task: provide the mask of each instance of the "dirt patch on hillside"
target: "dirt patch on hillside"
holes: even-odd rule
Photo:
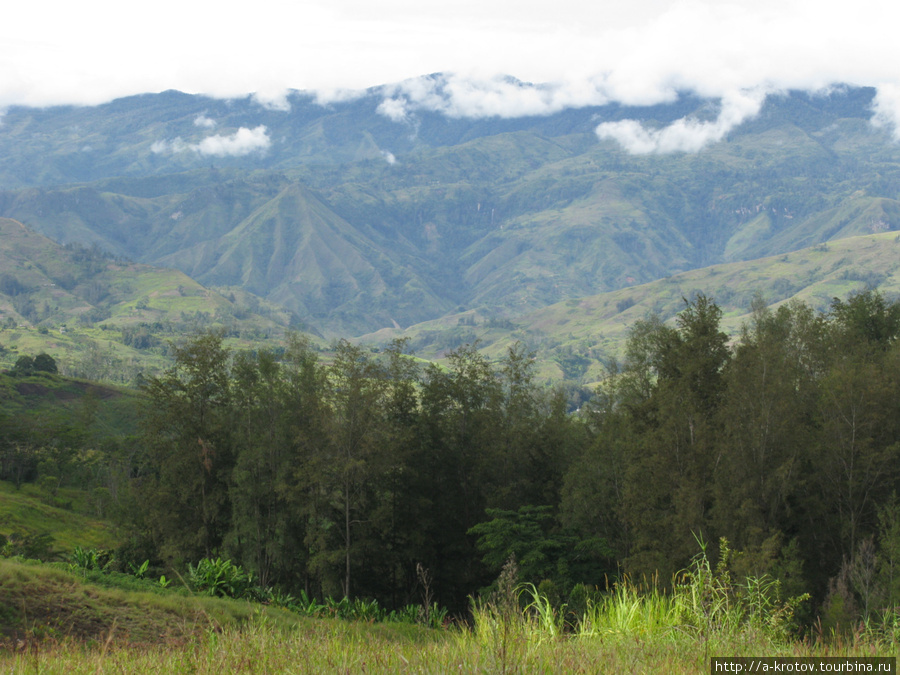
[[[80,389],[83,394],[90,394],[103,400],[120,397],[122,394],[118,391],[98,384],[79,382],[74,382],[73,385],[79,389]]]
[[[28,382],[24,382],[15,384],[15,389],[19,394],[28,396],[35,395],[47,395],[51,390],[47,387],[38,383]]]
[[[20,382],[15,384],[16,391],[21,395],[28,396],[46,396],[51,395],[60,400],[73,400],[89,394],[103,400],[119,397],[121,393],[113,389],[98,384],[81,382],[70,382],[66,388],[53,389],[37,382]]]

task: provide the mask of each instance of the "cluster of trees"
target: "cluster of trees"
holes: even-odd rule
[[[703,295],[687,305],[673,328],[651,318],[634,326],[623,365],[614,368],[595,396],[588,421],[592,438],[567,472],[559,517],[583,534],[603,536],[626,571],[635,575],[659,573],[664,580],[696,550],[696,537],[727,538],[740,553],[733,561],[737,570],[750,574],[768,573],[780,579],[788,592],[810,591],[820,607],[838,621],[898,603],[896,573],[900,516],[896,500],[900,472],[900,306],[871,291],[843,301],[835,299],[828,314],[817,313],[802,303],[790,303],[770,312],[760,300],[734,346],[719,328],[720,309]]]
[[[139,563],[149,556],[177,567],[209,557],[228,557],[253,573],[262,585],[318,596],[369,597],[394,608],[416,600],[424,569],[435,600],[455,610],[464,609],[469,595],[490,584],[511,554],[525,580],[554,585],[563,597],[579,583],[600,586],[624,574],[666,582],[698,552],[698,541],[730,540],[733,573],[779,578],[785,595],[812,593],[810,608],[835,621],[848,621],[900,603],[900,401],[900,305],[869,291],[839,302],[822,314],[797,301],[770,311],[760,300],[740,335],[732,342],[720,329],[721,310],[702,294],[689,302],[673,326],[650,317],[634,325],[622,363],[610,363],[607,377],[579,413],[568,413],[565,392],[534,383],[532,357],[519,345],[494,364],[469,345],[451,352],[445,366],[419,362],[398,342],[378,354],[343,341],[327,359],[298,337],[276,351],[230,354],[219,334],[203,334],[175,349],[175,367],[147,382],[140,436],[109,444],[98,453],[25,452],[27,437],[20,435],[0,464],[6,479],[40,480],[43,473],[65,485],[68,475],[89,476],[106,513],[117,513],[132,533],[127,548]],[[75,448],[79,437],[57,434],[47,448]]]
[[[19,356],[15,364],[13,373],[18,374],[30,374],[36,372],[42,372],[54,374],[58,373],[58,368],[55,359],[49,355],[43,352],[35,356],[25,355]]]
[[[535,387],[531,379],[532,360],[518,347],[496,368],[470,346],[452,353],[447,369],[432,365],[423,368],[397,344],[377,355],[343,341],[338,344],[332,361],[324,364],[304,341],[295,338],[279,358],[271,352],[228,354],[218,336],[205,334],[176,352],[176,368],[147,383],[148,406],[143,435],[147,455],[137,480],[142,528],[165,559],[187,561],[220,554],[232,557],[256,574],[260,582],[323,595],[369,596],[396,607],[416,598],[417,564],[430,571],[441,602],[462,607],[468,593],[489,582],[495,572],[483,564],[471,529],[485,520],[487,509],[517,510],[523,505],[556,504],[580,425],[566,415],[564,396]]]
[[[532,581],[551,580],[564,594],[577,583],[600,585],[621,574],[667,580],[698,552],[698,541],[730,540],[737,573],[779,577],[786,593],[812,592],[815,602],[848,615],[900,600],[900,587],[891,572],[900,561],[900,510],[895,495],[900,479],[900,306],[871,291],[834,304],[825,315],[797,302],[770,312],[760,300],[735,344],[720,330],[721,309],[702,294],[687,304],[673,327],[651,317],[634,325],[623,363],[610,365],[608,376],[580,415],[567,414],[564,393],[534,383],[531,358],[519,345],[494,365],[469,345],[452,352],[446,367],[418,364],[399,342],[379,355],[342,341],[328,364],[298,338],[284,352],[229,355],[216,335],[203,335],[176,352],[177,367],[147,384],[146,459],[138,478],[143,530],[165,559],[186,561],[219,554],[236,558],[263,582],[318,594],[374,597],[389,605],[407,603],[415,592],[417,564],[431,571],[440,602],[460,608],[467,595],[488,584],[511,553],[517,557],[522,575]]]

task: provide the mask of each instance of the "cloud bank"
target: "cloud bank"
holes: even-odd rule
[[[697,152],[707,145],[721,140],[735,127],[758,114],[765,99],[764,91],[756,91],[751,93],[739,92],[728,95],[722,99],[720,112],[714,121],[706,122],[688,118],[683,118],[659,130],[648,130],[635,120],[627,120],[603,123],[597,126],[595,132],[600,140],[609,139],[617,142],[631,154],[658,154],[678,152]]]
[[[154,142],[151,146],[151,151],[156,154],[173,154],[188,151],[192,151],[204,156],[221,157],[235,157],[248,155],[255,152],[263,152],[271,146],[271,142],[264,124],[251,129],[242,127],[230,135],[217,135],[209,136],[196,143],[188,143],[179,138]]]
[[[873,115],[872,122],[875,126],[890,129],[895,141],[900,141],[900,85],[892,83],[879,85],[873,104]]]
[[[210,12],[203,4],[159,0],[150,13],[141,5],[124,5],[109,12],[108,0],[86,0],[76,4],[50,0],[46,3],[16,3],[5,9],[0,38],[0,110],[10,105],[91,104],[130,94],[174,89],[224,98],[245,96],[250,91],[265,108],[287,110],[287,90],[317,91],[321,102],[343,98],[367,87],[402,82],[386,89],[381,114],[404,124],[420,111],[434,110],[451,117],[506,117],[547,114],[569,107],[615,102],[636,106],[666,103],[685,91],[722,101],[722,116],[713,122],[682,121],[666,132],[622,124],[597,132],[645,152],[692,148],[726,134],[728,125],[750,114],[741,102],[750,91],[818,90],[839,83],[879,88],[874,122],[896,130],[900,115],[900,43],[894,31],[900,20],[900,4],[879,0],[856,0],[851,7],[831,0],[611,0],[600,3],[556,0],[551,8],[535,0],[459,0],[451,5],[410,0],[385,0],[376,4],[353,0],[312,0],[291,5],[261,0],[243,12]],[[235,146],[211,142],[209,151],[231,152]],[[437,72],[454,74],[438,79],[417,76]]]
[[[516,117],[553,114],[567,108],[601,105],[610,100],[600,83],[594,82],[533,84],[521,82],[509,76],[481,78],[451,74],[412,78],[398,84],[382,87],[384,100],[378,109],[379,113],[397,122],[408,120],[411,114],[424,110],[441,113],[451,118]]]

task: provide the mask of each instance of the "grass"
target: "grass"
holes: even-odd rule
[[[515,585],[515,573],[507,568],[493,597],[473,603],[471,621],[438,631],[417,625],[315,618],[247,602],[187,595],[183,592],[146,592],[98,587],[71,573],[45,565],[0,560],[0,673],[224,673],[297,673],[320,672],[361,673],[592,673],[596,672],[707,673],[712,656],[888,656],[897,653],[896,632],[861,626],[854,634],[800,639],[779,628],[785,604],[761,600],[773,590],[767,585],[735,587],[723,566],[712,570],[704,553],[676,580],[675,591],[641,590],[625,582],[588,602],[586,612],[571,621],[564,606],[555,607],[533,587]]]
[[[791,616],[803,598],[780,599],[777,584],[765,578],[734,581],[728,569],[729,548],[723,540],[716,568],[709,561],[704,544],[689,568],[678,574],[667,591],[653,583],[640,586],[623,579],[606,592],[586,589],[581,609],[554,604],[531,584],[519,585],[513,563],[505,567],[493,596],[473,602],[470,615],[439,631],[415,624],[325,618],[258,603],[194,594],[177,582],[170,588],[120,573],[74,572],[65,564],[0,558],[0,673],[222,673],[227,672],[272,673],[340,672],[345,673],[592,673],[596,672],[707,673],[712,656],[889,656],[897,653],[898,617],[889,616],[880,624],[870,623],[848,633],[798,633]],[[64,515],[49,511],[27,511],[32,527]],[[34,498],[1,483],[3,498],[34,502]],[[82,536],[87,536],[97,523],[84,521]],[[1,501],[11,514],[18,506]],[[75,530],[77,522],[60,526]]]
[[[156,646],[198,637],[204,630],[218,630],[248,624],[251,620],[262,619],[281,629],[293,625],[299,618],[285,611],[235,600],[201,597],[190,597],[178,592],[140,591],[101,587],[86,581],[70,571],[53,566],[9,559],[0,561],[0,633],[5,638],[7,648],[24,641],[45,646],[54,644],[91,645],[116,636],[117,644]]]
[[[151,646],[131,645],[123,641],[118,627],[88,645],[69,639],[25,643],[0,656],[0,672],[74,674],[104,672],[139,673],[303,673],[320,672],[359,673],[632,673],[708,673],[710,655],[733,656],[880,656],[894,654],[895,645],[886,645],[862,638],[834,644],[803,642],[772,642],[749,635],[716,636],[704,651],[693,637],[675,633],[667,639],[631,633],[607,636],[573,636],[550,638],[531,627],[509,633],[506,643],[497,642],[482,627],[432,631],[412,626],[373,625],[320,619],[300,620],[291,625],[277,625],[264,615],[246,622],[195,630],[188,636]]]
[[[11,483],[0,480],[0,535],[8,535],[16,531],[30,535],[49,534],[52,538],[53,550],[57,553],[69,552],[77,545],[90,548],[112,548],[118,543],[113,528],[106,522],[72,510],[54,507],[41,501],[40,490],[36,485],[25,485],[18,489]],[[76,502],[84,499],[83,491],[63,489],[59,491],[58,499]]]

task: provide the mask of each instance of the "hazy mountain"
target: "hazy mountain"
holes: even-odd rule
[[[384,106],[390,91],[376,88],[356,99],[322,105],[300,92],[289,97],[289,110],[271,110],[249,99],[223,101],[171,92],[122,99],[103,106],[8,110],[1,125],[0,211],[61,242],[85,242],[141,262],[175,267],[205,285],[238,286],[286,307],[327,335],[351,335],[416,323],[472,308],[498,318],[517,316],[560,301],[644,283],[690,269],[772,255],[840,238],[900,228],[900,150],[886,131],[870,125],[872,89],[843,88],[821,96],[794,93],[769,97],[758,116],[698,153],[633,155],[593,133],[598,123],[634,118],[653,130],[686,116],[705,121],[716,117],[719,103],[685,95],[672,104],[633,109],[616,105],[572,110],[542,117],[469,119],[417,109],[391,115]]]
[[[591,296],[574,298],[506,319],[476,309],[411,326],[407,330],[386,329],[360,338],[364,344],[381,347],[398,337],[408,338],[410,348],[423,358],[438,359],[463,344],[476,342],[487,355],[499,358],[518,340],[537,353],[539,374],[553,380],[566,379],[582,383],[594,382],[602,378],[604,365],[610,358],[621,358],[630,327],[653,312],[669,323],[684,309],[686,300],[701,292],[713,298],[723,311],[723,329],[736,338],[743,323],[750,319],[751,305],[757,294],[772,307],[796,299],[820,311],[828,311],[834,298],[842,299],[868,288],[877,288],[890,297],[900,297],[900,234],[888,232],[842,239],[793,252],[749,261],[727,263],[690,271],[645,284]]]
[[[167,365],[167,342],[183,334],[210,328],[222,329],[230,338],[256,342],[284,334],[292,320],[291,314],[240,289],[212,289],[204,287],[180,271],[130,262],[95,249],[73,244],[63,246],[10,219],[0,218],[0,331],[3,335],[0,354],[8,350],[32,355],[41,351],[51,351],[69,374],[130,382],[138,372],[151,372]],[[295,322],[294,329],[304,328]]]

